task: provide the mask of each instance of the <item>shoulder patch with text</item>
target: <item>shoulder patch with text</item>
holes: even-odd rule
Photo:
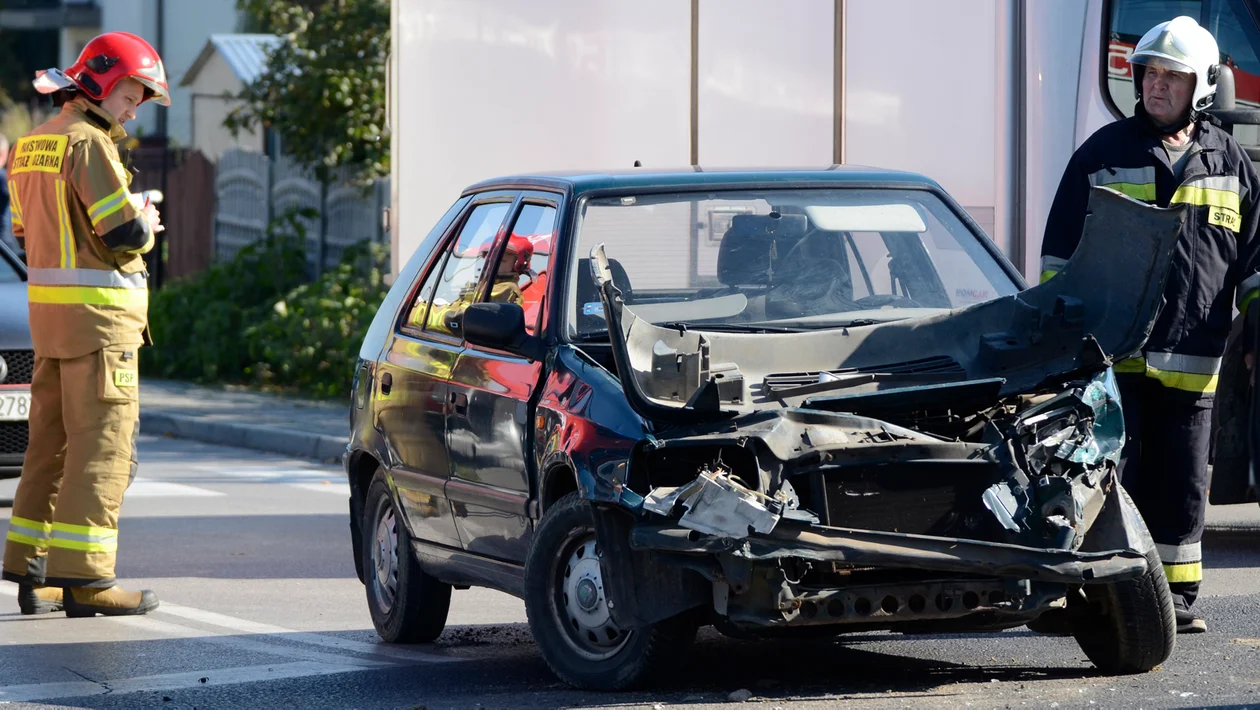
[[[32,135],[19,139],[14,154],[12,166],[12,174],[35,172],[61,173],[69,138],[64,135]]]

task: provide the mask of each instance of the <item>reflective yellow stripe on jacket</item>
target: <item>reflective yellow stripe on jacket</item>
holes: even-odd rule
[[[1153,166],[1138,168],[1109,168],[1098,171],[1089,176],[1090,186],[1104,186],[1138,200],[1146,202],[1154,202],[1156,198],[1156,174]]]
[[[21,207],[16,182],[15,180],[9,180],[8,182],[10,197],[10,208],[12,223],[16,226],[20,227],[24,226]]]
[[[77,259],[73,229],[70,224],[66,190],[67,186],[64,180],[57,179],[55,193],[59,233],[60,257],[60,267],[65,268],[75,268]]]
[[[1203,394],[1214,393],[1217,387],[1221,359],[1215,357],[1195,356],[1173,353],[1150,352],[1143,357],[1128,358],[1113,365],[1113,372],[1143,374],[1157,380],[1166,387]]]
[[[125,275],[115,270],[63,268],[33,268],[28,270],[28,301],[35,303],[103,305],[116,306],[146,305],[148,300],[147,281],[144,273]]]

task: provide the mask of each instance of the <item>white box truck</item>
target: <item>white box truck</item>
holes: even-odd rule
[[[389,217],[396,271],[465,186],[494,175],[544,170],[695,166],[812,166],[846,163],[923,172],[954,195],[1025,275],[1035,282],[1045,219],[1068,156],[1097,128],[1133,111],[1134,97],[1127,55],[1147,28],[1178,15],[1190,15],[1213,32],[1235,77],[1238,108],[1260,107],[1260,0],[528,0],[393,0],[389,89],[393,193]],[[1256,126],[1238,126],[1235,134],[1245,146],[1260,147]],[[702,221],[722,220],[724,215],[701,215]]]

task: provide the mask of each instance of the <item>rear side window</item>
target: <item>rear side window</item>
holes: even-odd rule
[[[1105,18],[1107,47],[1104,93],[1109,96],[1113,105],[1125,117],[1134,115],[1136,101],[1133,72],[1128,60],[1141,36],[1156,25],[1182,15],[1191,17],[1212,33],[1219,46],[1221,63],[1230,66],[1235,77],[1237,108],[1260,109],[1260,28],[1244,0],[1111,0],[1109,17]],[[1234,136],[1242,146],[1260,146],[1260,126],[1235,126]]]
[[[491,247],[508,211],[509,202],[478,205],[473,209],[448,253],[434,266],[418,291],[406,320],[407,326],[433,333],[461,338],[460,317],[466,307],[477,300],[476,289],[489,257]]]

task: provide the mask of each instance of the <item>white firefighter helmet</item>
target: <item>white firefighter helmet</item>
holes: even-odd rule
[[[1202,27],[1192,17],[1181,16],[1159,24],[1147,32],[1138,42],[1129,60],[1132,65],[1163,64],[1174,70],[1194,74],[1196,78],[1190,109],[1195,112],[1201,111],[1210,106],[1217,90],[1216,79],[1219,69],[1219,50],[1217,42],[1209,31]],[[1141,100],[1141,79],[1140,72],[1135,71],[1135,92]]]

